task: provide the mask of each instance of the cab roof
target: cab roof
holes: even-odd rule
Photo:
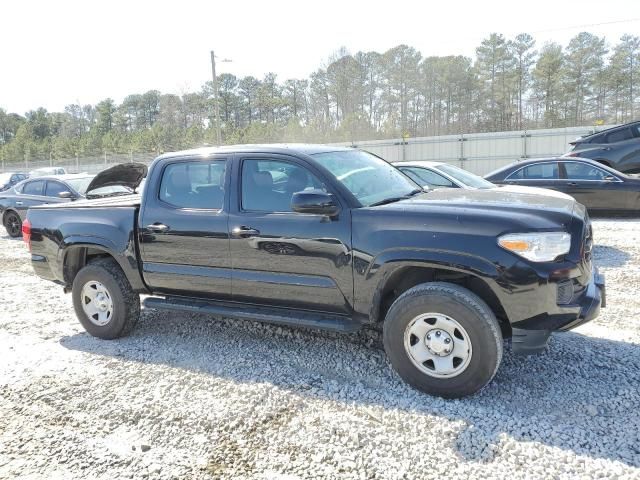
[[[205,147],[166,153],[157,158],[161,159],[190,156],[207,156],[219,153],[274,153],[287,154],[296,153],[309,155],[339,151],[354,151],[352,147],[335,146],[316,144],[284,144],[257,144],[235,145],[215,147]]]

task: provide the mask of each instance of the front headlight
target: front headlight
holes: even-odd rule
[[[539,232],[537,233],[521,233],[507,234],[498,238],[498,244],[503,248],[531,261],[538,262],[542,262],[553,261],[559,256],[569,252],[571,244],[571,234],[564,232]]]

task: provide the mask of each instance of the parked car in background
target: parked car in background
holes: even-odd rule
[[[580,158],[560,157],[561,158],[533,159],[521,162],[516,162],[486,175],[485,179],[498,184],[514,185],[537,186],[560,191],[572,196],[594,213],[619,212],[640,213],[640,179],[628,176],[614,169],[594,161]]]
[[[640,121],[636,121],[582,137],[571,143],[573,149],[564,156],[577,157],[590,159],[625,173],[640,173]]]
[[[17,237],[21,235],[22,223],[29,208],[37,205],[63,203],[87,197],[99,197],[132,193],[133,189],[120,185],[107,185],[95,183],[104,177],[106,171],[99,175],[73,174],[29,178],[10,189],[0,194],[0,213],[4,227],[11,237]]]
[[[3,173],[0,173],[0,192],[6,190],[10,188],[14,185],[27,178],[28,175],[26,173],[18,172],[7,172]]]
[[[481,177],[459,167],[442,162],[426,161],[408,161],[404,162],[395,162],[393,165],[399,169],[417,183],[427,189],[450,188],[477,189],[490,189],[501,188],[505,191],[534,194],[538,194],[554,196],[566,197],[566,195],[558,191],[541,188],[513,185],[497,185]]]
[[[28,175],[30,177],[48,176],[55,175],[66,175],[67,173],[64,167],[45,167],[30,171]]]

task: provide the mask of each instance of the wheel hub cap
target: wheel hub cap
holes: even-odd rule
[[[426,348],[432,353],[439,356],[446,356],[450,354],[454,346],[452,338],[445,330],[433,329],[427,333],[425,340]]]
[[[108,324],[112,317],[113,313],[113,302],[110,294],[106,287],[101,283],[96,281],[88,281],[83,287],[81,291],[81,299],[83,311],[91,322],[98,326],[104,326]]]
[[[439,313],[426,313],[417,316],[409,322],[406,328],[404,338],[404,344],[407,355],[416,368],[427,375],[438,378],[452,378],[462,373],[468,366],[472,356],[472,346],[470,338],[463,326],[455,319],[447,315]]]

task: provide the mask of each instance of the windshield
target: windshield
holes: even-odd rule
[[[495,188],[494,184],[478,176],[456,166],[447,164],[439,164],[435,168],[447,174],[467,186],[478,189],[484,189]]]
[[[332,173],[359,201],[364,206],[370,206],[388,200],[408,196],[416,192],[416,190],[421,191],[420,187],[394,167],[385,161],[369,153],[358,150],[351,151],[341,151],[320,153],[312,155],[316,161]]]
[[[132,191],[128,187],[118,185],[114,186],[110,186],[98,188],[91,191],[91,196],[102,196],[117,193],[129,193]],[[66,182],[75,190],[82,195],[86,195],[86,189],[94,178],[90,176],[88,177],[84,177],[71,179],[67,179]]]

